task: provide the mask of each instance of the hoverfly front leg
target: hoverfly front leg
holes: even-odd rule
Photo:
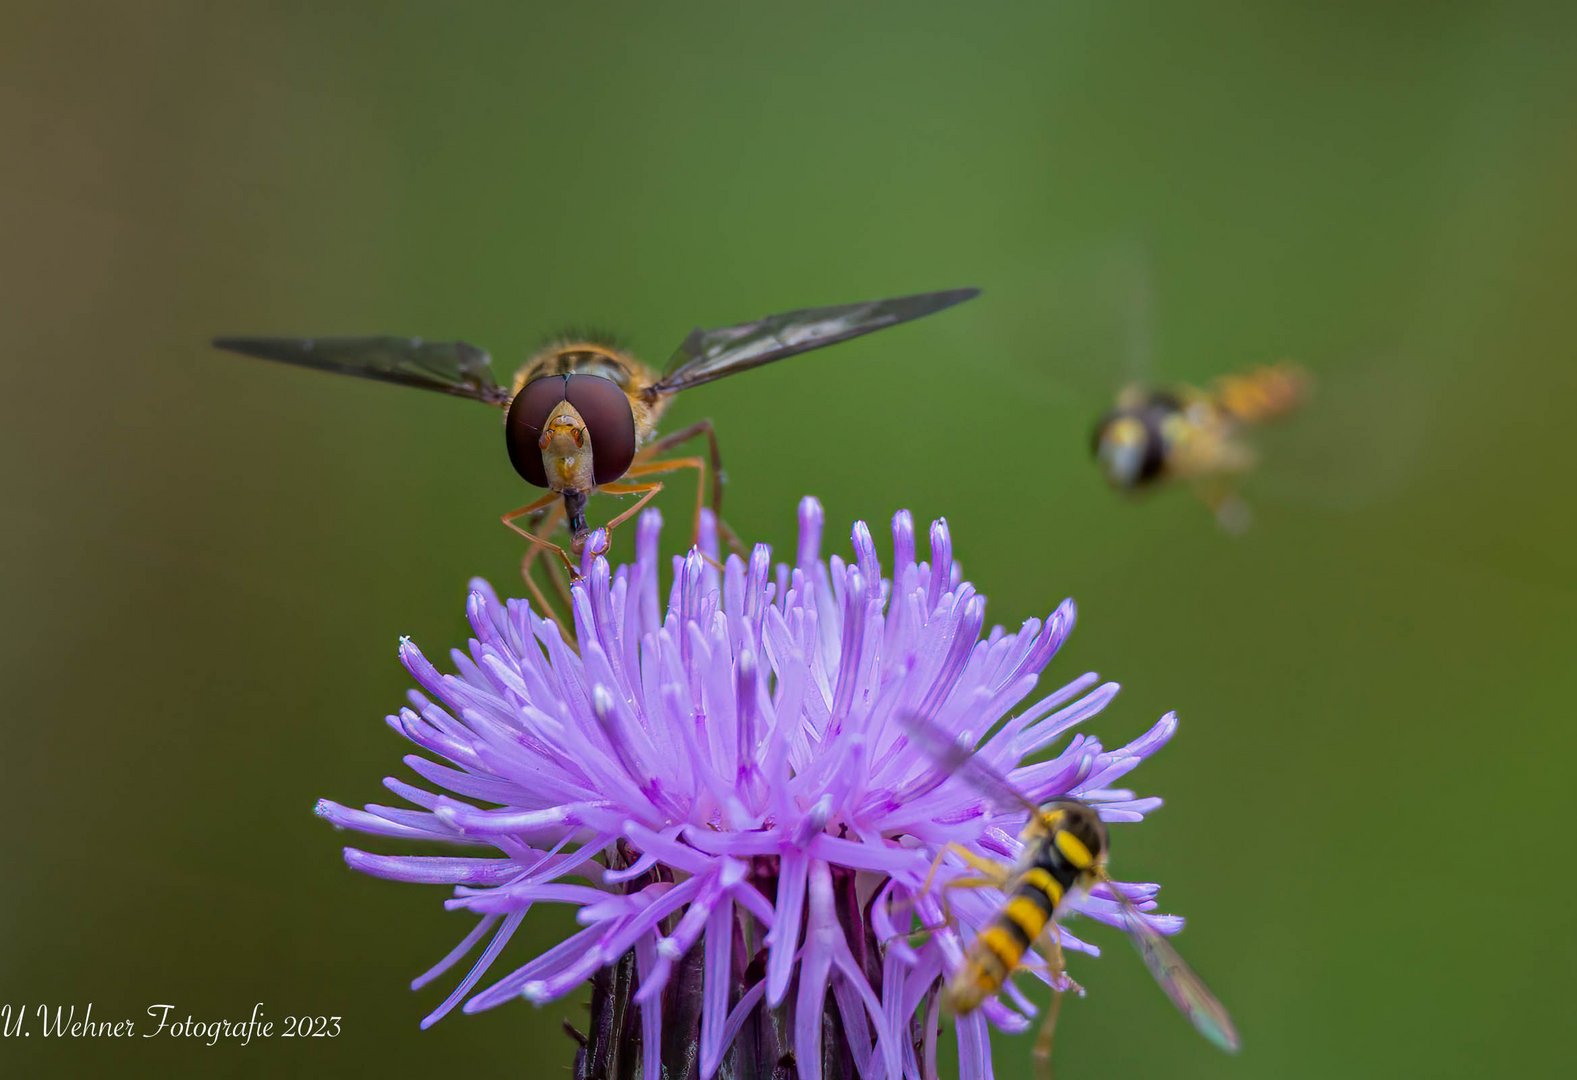
[[[544,616],[551,614],[552,610],[536,587],[531,576],[531,570],[537,554],[543,551],[552,551],[558,554],[568,572],[574,576],[575,567],[570,555],[561,547],[545,538],[545,534],[551,531],[558,521],[558,510],[548,514],[533,530],[518,525],[516,519],[527,516],[549,508],[560,498],[557,492],[549,492],[545,497],[501,516],[502,523],[534,545],[522,560],[522,575],[542,608]]]
[[[602,485],[600,490],[609,494],[619,495],[640,494],[641,498],[632,506],[619,514],[602,527],[606,533],[608,546],[610,549],[613,530],[644,508],[664,486],[659,480],[645,484],[635,484],[617,483]],[[637,467],[633,467],[624,474],[629,476],[634,474]]]
[[[1253,515],[1248,505],[1225,481],[1218,479],[1203,479],[1196,484],[1196,493],[1216,520],[1218,526],[1228,535],[1239,536],[1246,532],[1252,521]]]
[[[654,458],[701,435],[706,436],[710,469],[711,508],[716,519],[721,538],[738,554],[745,555],[746,549],[735,532],[723,520],[721,512],[725,475],[718,442],[712,422],[707,418],[661,438],[645,447],[638,453],[636,463],[626,475],[637,474],[635,470],[646,466],[659,464]],[[692,536],[692,542],[699,539],[699,510],[705,503],[705,494],[708,487],[707,464],[697,456],[667,461],[676,468],[695,468],[698,474],[697,509]],[[657,469],[643,473],[650,476]]]
[[[701,435],[705,435],[708,445],[708,455],[712,471],[711,482],[711,507],[714,513],[721,516],[721,506],[725,479],[719,446],[712,421],[704,419],[685,428],[665,436],[643,448],[641,457],[648,459],[660,455]],[[698,480],[703,491],[707,488],[704,470]]]
[[[1067,983],[1061,943],[1061,933],[1055,920],[1050,920],[1041,937],[1050,943],[1049,955],[1043,954],[1046,959],[1053,997],[1036,1039],[1032,1054],[1037,1075],[1042,1080],[1052,1080],[1052,1064],[1051,1057],[1057,1021],[1061,1008]]]
[[[705,461],[699,457],[686,457],[644,461],[633,465],[626,472],[625,477],[646,477],[670,473],[685,469],[695,469],[698,474],[697,496],[692,521],[691,546],[697,545],[701,539],[700,526],[701,511],[705,508]],[[720,536],[732,547],[743,555],[744,549],[736,534],[719,517],[715,517]],[[601,490],[611,490],[606,486]]]
[[[520,573],[533,599],[544,616],[552,615],[556,610],[550,603],[533,576],[534,565],[547,548],[539,544],[531,544],[521,559]],[[554,503],[532,527],[532,535],[541,538],[551,535],[564,521],[562,503]],[[561,612],[567,617],[574,605],[564,576],[553,566],[547,565],[544,572],[562,605]]]
[[[515,523],[517,518],[530,515],[547,507],[551,500],[559,498],[557,493],[551,493],[548,497],[500,516],[502,523],[533,544],[557,553],[567,569],[574,574],[575,566],[568,552],[558,545]]]
[[[1011,872],[1007,866],[977,855],[958,843],[949,843],[941,848],[932,862],[919,891],[906,898],[904,902],[905,916],[933,891],[936,875],[948,854],[956,855],[975,870],[976,874],[951,878],[942,885],[939,898],[943,913],[943,922],[934,926],[922,923],[918,930],[901,933],[896,936],[930,933],[956,923],[947,897],[949,891],[958,889],[1007,888],[1011,881]]]

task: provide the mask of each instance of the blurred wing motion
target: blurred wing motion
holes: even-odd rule
[[[494,381],[487,352],[464,342],[428,342],[418,338],[376,337],[346,338],[256,338],[226,337],[213,340],[214,347],[245,355],[442,392],[500,406],[509,401],[509,392]]]
[[[793,311],[734,326],[709,330],[695,329],[678,348],[662,377],[646,392],[651,396],[669,394],[793,355],[845,341],[864,334],[932,314],[977,296],[979,289],[966,288],[886,300]]]
[[[1126,929],[1146,967],[1176,1007],[1208,1040],[1229,1053],[1236,1053],[1240,1048],[1239,1036],[1226,1010],[1166,939],[1146,921],[1132,903],[1109,879],[1105,878],[1106,885],[1122,913]]]
[[[1041,808],[998,771],[980,759],[973,748],[956,740],[934,721],[914,713],[901,717],[901,722],[918,745],[944,773],[955,776],[974,787],[1002,809],[1024,809],[1033,815],[1038,814]]]

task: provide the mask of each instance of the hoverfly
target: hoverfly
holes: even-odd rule
[[[394,337],[306,338],[224,337],[213,340],[216,347],[241,354],[427,389],[474,400],[502,410],[506,451],[515,470],[528,484],[548,490],[542,498],[503,515],[502,522],[531,542],[521,568],[529,585],[532,561],[543,551],[555,551],[571,574],[578,570],[570,554],[547,538],[566,519],[577,552],[591,533],[584,509],[592,492],[640,496],[638,501],[603,525],[608,533],[638,512],[664,485],[653,477],[691,468],[697,472],[696,528],[710,482],[712,508],[719,511],[722,492],[721,457],[710,419],[655,439],[657,425],[676,393],[731,374],[935,313],[978,295],[978,289],[966,288],[870,302],[797,310],[723,328],[693,331],[679,346],[661,375],[607,341],[588,338],[559,339],[528,358],[506,387],[494,381],[488,352],[464,342],[434,342]],[[709,456],[661,458],[665,452],[702,435],[708,441]],[[534,528],[521,527],[517,519],[542,513]]]
[[[1238,532],[1248,524],[1247,508],[1232,490],[1231,479],[1254,465],[1254,452],[1238,437],[1242,428],[1286,415],[1306,399],[1310,382],[1307,373],[1292,363],[1281,363],[1219,378],[1207,389],[1184,386],[1161,388],[1132,383],[1121,392],[1114,407],[1095,425],[1091,449],[1107,481],[1116,489],[1132,493],[1153,488],[1166,479],[1189,482],[1227,531]]]
[[[945,775],[958,776],[1001,808],[1023,811],[1028,816],[1020,835],[1022,850],[1012,865],[985,858],[955,843],[945,847],[933,865],[933,873],[949,852],[963,860],[975,875],[950,882],[945,887],[997,887],[1004,895],[1004,905],[969,945],[963,963],[943,987],[943,1001],[957,1014],[968,1014],[998,992],[1034,949],[1050,967],[1054,997],[1036,1043],[1035,1056],[1043,1075],[1049,1075],[1050,1049],[1063,994],[1057,983],[1065,977],[1057,923],[1078,899],[1100,884],[1120,909],[1125,929],[1151,974],[1178,1010],[1213,1044],[1234,1054],[1241,1044],[1229,1014],[1161,933],[1153,927],[1106,871],[1109,848],[1106,828],[1094,806],[1069,796],[1038,804],[966,746],[928,720],[912,715],[905,719],[906,727]]]

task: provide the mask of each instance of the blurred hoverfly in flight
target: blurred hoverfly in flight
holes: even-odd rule
[[[533,560],[543,550],[556,552],[572,575],[578,570],[570,554],[547,538],[566,519],[577,551],[591,533],[584,508],[593,491],[641,498],[605,524],[608,533],[640,510],[664,485],[651,477],[693,468],[697,475],[696,525],[706,498],[709,465],[712,509],[719,510],[722,490],[721,459],[710,419],[656,439],[656,429],[674,394],[715,379],[932,314],[978,295],[978,289],[965,288],[863,303],[797,310],[718,329],[696,329],[681,343],[661,375],[607,341],[582,338],[561,339],[532,355],[505,386],[494,381],[488,352],[464,342],[433,342],[393,337],[323,338],[222,337],[214,340],[215,347],[246,355],[427,389],[475,400],[503,411],[505,443],[511,463],[523,479],[548,493],[501,519],[533,545],[521,565],[528,584]],[[709,441],[709,458],[660,456],[701,435]],[[532,529],[520,526],[518,518],[542,514]]]
[[[1228,1013],[1201,980],[1107,873],[1108,833],[1094,806],[1069,796],[1039,804],[933,722],[911,715],[904,724],[945,775],[967,782],[1000,809],[1028,815],[1020,835],[1022,850],[1012,865],[980,856],[960,845],[950,844],[939,855],[932,874],[948,853],[959,857],[974,873],[948,882],[943,888],[992,887],[1001,891],[1005,902],[993,920],[978,933],[943,990],[943,1001],[957,1014],[968,1014],[998,992],[1033,950],[1046,962],[1055,995],[1034,1048],[1039,1073],[1049,1076],[1052,1041],[1066,977],[1057,923],[1081,897],[1097,887],[1118,906],[1126,931],[1150,973],[1178,1010],[1213,1044],[1235,1054],[1241,1043]]]
[[[1093,452],[1107,481],[1116,489],[1130,493],[1153,489],[1166,480],[1181,480],[1192,486],[1228,532],[1241,532],[1249,522],[1248,509],[1233,491],[1233,479],[1253,466],[1255,454],[1240,438],[1241,429],[1284,416],[1306,400],[1310,384],[1308,373],[1292,363],[1280,363],[1217,379],[1208,389],[1183,386],[1161,388],[1134,383],[1120,393],[1115,406],[1098,422],[1093,434]]]

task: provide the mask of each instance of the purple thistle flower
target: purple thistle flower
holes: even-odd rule
[[[945,922],[938,884],[967,871],[944,861],[930,890],[922,888],[938,851],[951,841],[992,859],[1014,859],[1023,818],[951,776],[909,738],[902,718],[917,713],[956,733],[1036,802],[1071,794],[1094,805],[1107,822],[1135,822],[1161,803],[1112,786],[1175,732],[1172,713],[1126,747],[1107,751],[1094,737],[1075,733],[1051,759],[1022,765],[1102,710],[1119,688],[1090,673],[1024,705],[1075,621],[1072,601],[1014,631],[983,628],[985,601],[959,574],[945,522],[931,525],[928,561],[918,561],[911,515],[894,516],[892,578],[884,578],[868,527],[853,527],[853,561],[821,558],[822,508],[804,499],[795,564],[773,564],[764,545],[718,569],[715,523],[705,518],[701,549],[675,561],[666,604],[661,599],[656,512],[639,519],[635,563],[615,569],[593,556],[572,591],[575,647],[523,601],[502,602],[484,582],[474,581],[467,612],[475,636],[443,675],[406,639],[400,658],[421,689],[389,724],[439,761],[413,754],[405,762],[443,795],[389,777],[385,786],[417,809],[319,802],[318,813],[335,825],[385,837],[467,845],[470,856],[392,856],[345,849],[351,867],[382,878],[456,886],[445,906],[477,915],[476,927],[414,987],[433,981],[485,941],[479,960],[422,1025],[432,1025],[459,1004],[472,1013],[521,997],[541,1005],[593,983],[593,1021],[575,1075],[713,1077],[725,1064],[735,1077],[935,1076],[941,985],[1003,901],[998,890],[953,890],[950,922],[915,945],[908,932]],[[989,1026],[1023,1031],[1034,1008],[1011,983],[976,1011],[954,1019],[962,1078],[992,1076]],[[583,930],[477,991],[534,904],[573,904]],[[1123,927],[1119,906],[1100,887],[1077,906],[1090,919]],[[1156,884],[1118,884],[1142,911],[1153,911]],[[1099,952],[1061,927],[1064,950]],[[1177,917],[1145,915],[1165,934],[1181,928]]]

